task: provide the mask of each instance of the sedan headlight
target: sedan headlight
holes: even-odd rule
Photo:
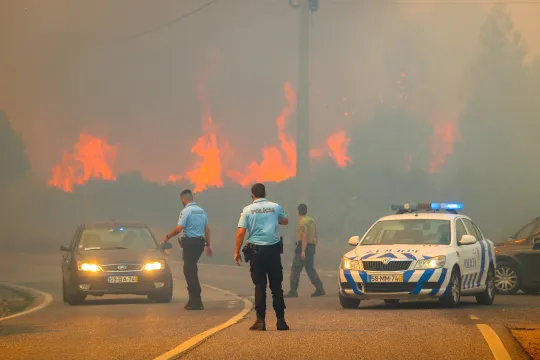
[[[416,262],[415,269],[435,269],[442,268],[445,264],[446,260],[446,256],[435,256],[435,257],[427,259],[419,260]]]
[[[159,270],[164,269],[165,267],[165,263],[162,259],[162,261],[149,262],[145,264],[144,269],[148,271]]]
[[[101,269],[97,264],[93,263],[82,262],[78,262],[78,269],[79,271],[88,272],[96,272],[101,271]]]
[[[347,270],[363,270],[363,266],[362,261],[356,260],[352,260],[345,257],[343,257],[342,260],[341,264],[341,268]]]

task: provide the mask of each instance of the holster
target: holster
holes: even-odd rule
[[[182,249],[184,247],[185,239],[185,237],[180,237],[182,238],[178,238],[179,245]]]

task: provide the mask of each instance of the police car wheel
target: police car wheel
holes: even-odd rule
[[[486,290],[480,294],[476,296],[476,299],[479,304],[485,305],[489,305],[493,304],[495,295],[495,277],[494,273],[493,268],[490,267],[486,280]]]
[[[340,294],[339,297],[340,302],[341,306],[345,309],[355,309],[359,307],[361,300],[345,297]]]
[[[401,301],[398,299],[386,299],[384,300],[385,304],[392,305],[398,304]]]
[[[454,268],[451,275],[450,281],[448,285],[448,293],[441,297],[440,301],[444,306],[449,307],[454,307],[458,306],[460,302],[461,292],[461,277],[459,271],[455,268]]]
[[[512,295],[518,292],[521,286],[521,281],[517,267],[513,263],[507,262],[502,261],[497,264],[497,269],[495,273],[495,284],[497,293],[503,295]]]

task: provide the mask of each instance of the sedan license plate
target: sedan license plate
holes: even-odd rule
[[[390,282],[403,282],[403,275],[401,274],[381,274],[379,275],[370,275],[370,281],[368,282],[376,283],[385,282],[383,283]]]
[[[138,276],[112,276],[108,277],[108,283],[137,283],[138,281]]]

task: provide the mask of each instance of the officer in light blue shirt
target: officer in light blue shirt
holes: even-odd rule
[[[288,219],[280,205],[267,200],[265,186],[261,183],[257,183],[251,188],[253,203],[245,207],[242,212],[239,220],[236,241],[236,247],[234,259],[238,266],[241,260],[240,251],[247,231],[248,234],[248,242],[246,246],[250,253],[250,271],[252,280],[255,285],[255,307],[257,315],[257,319],[250,329],[255,330],[266,330],[265,318],[266,312],[266,289],[268,283],[272,293],[273,304],[277,319],[277,330],[290,330],[284,318],[285,305],[282,288],[283,274],[283,269],[281,261],[281,246],[278,231],[279,225],[288,225]]]
[[[200,258],[206,245],[206,255],[212,256],[210,233],[210,228],[208,224],[208,218],[205,211],[194,202],[193,195],[190,190],[183,190],[180,196],[184,209],[181,211],[177,225],[172,232],[166,235],[165,244],[172,237],[182,232],[184,235],[180,245],[183,250],[183,269],[189,293],[189,298],[188,302],[185,306],[185,310],[200,310],[204,309],[201,298],[201,288],[198,276],[198,270],[197,263]]]

